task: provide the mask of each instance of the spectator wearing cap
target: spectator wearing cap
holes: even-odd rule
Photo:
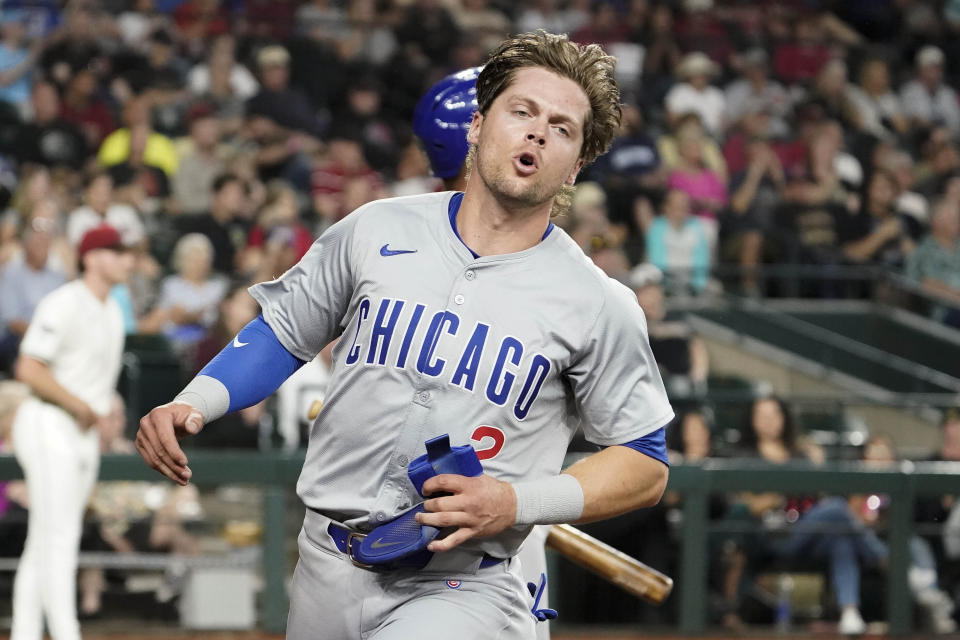
[[[5,102],[13,106],[22,114],[26,113],[30,100],[32,81],[32,72],[37,50],[26,47],[26,26],[21,11],[5,9],[0,15],[0,102]]]
[[[39,217],[26,225],[20,233],[20,239],[23,249],[23,260],[9,262],[0,273],[0,366],[0,370],[10,373],[20,342],[28,326],[34,311],[41,298],[65,282],[64,274],[47,264],[54,237],[52,231]]]
[[[915,56],[916,76],[901,88],[900,99],[906,115],[914,126],[922,127],[945,126],[954,138],[960,137],[960,110],[957,93],[943,82],[945,57],[941,49],[931,44],[920,49]]]
[[[268,45],[259,50],[256,57],[261,86],[259,92],[247,102],[248,116],[268,119],[277,127],[313,136],[319,133],[318,122],[309,101],[299,90],[290,86],[290,55],[287,49],[278,45]]]
[[[299,90],[290,86],[290,55],[284,47],[273,45],[262,48],[256,55],[261,84],[259,92],[247,102],[246,134],[259,146],[256,157],[259,176],[264,182],[276,178],[283,178],[294,184],[299,190],[309,190],[310,156],[319,149],[320,125],[314,109],[304,94]]]
[[[860,68],[858,84],[849,88],[848,93],[850,99],[860,114],[862,130],[882,139],[891,140],[908,134],[910,130],[910,123],[905,114],[899,98],[891,89],[889,65],[882,58],[871,58],[864,62]]]
[[[85,137],[78,128],[60,117],[60,99],[56,87],[48,82],[36,82],[33,87],[31,96],[32,102],[33,120],[22,125],[17,132],[13,148],[13,154],[21,163],[35,163],[51,168],[81,169],[88,157],[89,151]]]
[[[730,123],[735,125],[746,115],[762,111],[769,115],[767,135],[778,137],[786,135],[788,131],[786,119],[790,114],[791,101],[786,89],[777,81],[769,77],[768,54],[761,48],[752,48],[739,57],[741,71],[739,76],[725,87],[726,114]]]
[[[176,205],[181,214],[194,215],[209,210],[211,201],[211,188],[216,177],[226,170],[225,150],[220,143],[221,124],[210,104],[203,102],[198,102],[187,112],[190,125],[190,134],[181,151],[178,170],[172,182],[172,190],[176,201]]]
[[[668,118],[673,124],[682,116],[690,112],[698,114],[706,130],[714,137],[721,137],[727,125],[726,103],[723,91],[711,85],[710,81],[718,72],[718,67],[711,59],[701,52],[693,52],[685,56],[675,71],[681,80],[668,92],[665,99]]]
[[[154,130],[150,120],[151,100],[147,95],[131,97],[124,107],[123,115],[125,126],[111,133],[101,145],[97,155],[98,162],[103,166],[108,167],[128,162],[136,166],[145,165],[162,170],[168,179],[176,174],[179,160],[174,144],[170,138]]]
[[[118,231],[122,235],[126,245],[131,247],[146,242],[146,234],[143,222],[135,209],[129,205],[116,203],[114,199],[114,180],[108,172],[102,170],[92,173],[85,183],[84,204],[70,213],[67,219],[67,237],[74,246],[78,246],[85,234],[91,229],[106,223]]]

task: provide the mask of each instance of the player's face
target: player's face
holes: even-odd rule
[[[99,276],[112,285],[127,282],[133,270],[135,259],[134,255],[131,251],[110,249],[95,250],[95,255],[91,255],[92,260],[88,261],[87,268],[96,272]]]
[[[580,157],[585,119],[590,107],[587,96],[577,83],[540,67],[518,69],[513,81],[493,102],[485,115],[475,114],[467,140],[477,146],[476,172],[487,189],[508,208],[532,208],[551,202],[563,184],[572,184],[584,162]]]

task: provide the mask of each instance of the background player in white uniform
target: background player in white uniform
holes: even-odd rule
[[[331,384],[322,412],[314,425],[297,491],[307,507],[287,629],[288,638],[530,638],[534,627],[513,556],[532,525],[602,519],[659,501],[667,476],[663,428],[673,416],[649,347],[642,313],[629,290],[606,277],[548,217],[555,204],[571,188],[579,169],[609,147],[621,115],[611,59],[595,46],[580,48],[563,36],[537,34],[508,39],[491,57],[477,81],[479,110],[468,133],[476,158],[465,192],[431,194],[369,203],[329,229],[298,264],[277,280],[251,288],[265,310],[171,402],[142,418],[136,446],[149,465],[183,485],[193,475],[176,438],[198,432],[206,421],[260,400],[337,335]],[[485,473],[472,477],[442,473],[424,482],[424,495],[449,494],[427,500],[417,522],[454,531],[428,544],[433,556],[423,569],[371,570],[351,563],[353,533],[367,533],[422,501],[406,475],[410,460],[424,453],[424,441],[448,432],[453,443],[475,445]],[[587,438],[606,448],[559,474],[574,422],[579,415]]]
[[[24,472],[30,501],[27,538],[14,583],[12,640],[41,640],[44,618],[54,640],[80,639],[75,600],[76,568],[83,513],[97,476],[99,460],[98,420],[108,415],[121,364],[124,336],[122,313],[116,302],[107,295],[113,285],[126,281],[133,267],[133,256],[123,248],[119,233],[109,225],[92,228],[83,237],[77,250],[83,271],[79,278],[56,289],[41,300],[24,337],[15,369],[17,378],[29,385],[32,395],[21,404],[13,425],[14,453]]]

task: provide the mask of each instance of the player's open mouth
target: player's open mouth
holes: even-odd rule
[[[519,174],[526,175],[531,175],[537,171],[537,163],[535,155],[531,153],[523,153],[514,157],[514,164]]]

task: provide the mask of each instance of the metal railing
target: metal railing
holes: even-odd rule
[[[890,635],[903,635],[910,631],[912,603],[907,585],[908,549],[914,500],[920,495],[960,494],[960,463],[902,463],[888,470],[871,469],[857,463],[833,464],[819,468],[793,465],[775,466],[740,460],[711,460],[699,465],[677,465],[671,469],[669,487],[684,496],[680,568],[674,598],[680,598],[680,631],[693,636],[707,631],[707,575],[710,562],[707,540],[710,529],[708,505],[710,494],[758,489],[788,493],[882,493],[891,496],[888,525],[889,575],[887,582],[887,607]],[[281,632],[285,626],[287,607],[286,581],[291,568],[287,566],[284,548],[290,532],[284,530],[289,493],[303,464],[304,452],[194,452],[190,454],[195,483],[202,487],[226,484],[255,484],[263,489],[263,540],[262,563],[264,587],[261,603],[261,626],[269,632]],[[105,456],[101,462],[100,480],[162,480],[136,456]],[[20,470],[11,455],[0,456],[0,480],[20,477]]]

